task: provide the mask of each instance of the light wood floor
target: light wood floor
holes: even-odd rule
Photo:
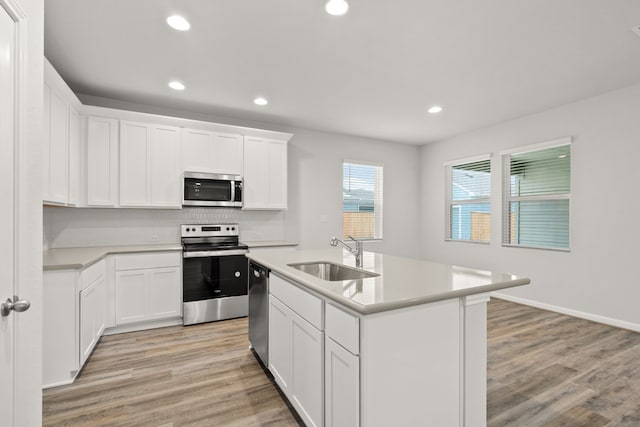
[[[246,318],[185,327],[178,326],[103,337],[73,385],[44,390],[43,395],[43,426],[50,426],[212,426],[299,426],[298,421],[249,349]]]
[[[611,426],[640,426],[640,334],[525,306],[494,299],[488,306],[488,426],[583,426],[588,427]]]
[[[260,425],[289,426],[301,425],[248,348],[246,318],[186,327],[179,326],[103,337],[75,384],[43,391],[43,425],[48,426],[256,426]],[[640,426],[640,334],[504,301],[493,299],[488,307],[488,426],[586,426]]]

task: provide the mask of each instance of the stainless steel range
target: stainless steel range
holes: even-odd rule
[[[206,225],[181,225],[183,253],[183,325],[188,325],[245,316],[248,314],[248,261],[245,255],[248,251],[248,246],[239,243],[239,224],[208,224]]]

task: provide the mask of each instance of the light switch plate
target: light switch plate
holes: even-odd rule
[[[323,223],[327,223],[328,221],[328,216],[324,214],[322,215],[320,215],[320,222]]]

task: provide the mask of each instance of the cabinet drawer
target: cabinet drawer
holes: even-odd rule
[[[116,255],[115,260],[115,270],[118,271],[124,270],[143,269],[153,268],[172,267],[181,266],[181,252],[154,252],[152,253],[141,253]]]
[[[80,291],[85,289],[99,278],[99,277],[104,275],[106,270],[105,265],[105,260],[103,259],[86,268],[81,272]]]
[[[359,355],[359,318],[329,304],[325,304],[325,334],[341,345],[355,355]]]
[[[269,286],[269,290],[272,295],[276,297],[299,315],[317,328],[322,330],[322,300],[315,296],[290,283],[276,275],[272,273],[270,277]]]

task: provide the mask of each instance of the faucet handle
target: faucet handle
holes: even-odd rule
[[[336,237],[332,237],[330,240],[330,246],[335,246],[333,247],[337,246],[338,242],[338,239]]]

